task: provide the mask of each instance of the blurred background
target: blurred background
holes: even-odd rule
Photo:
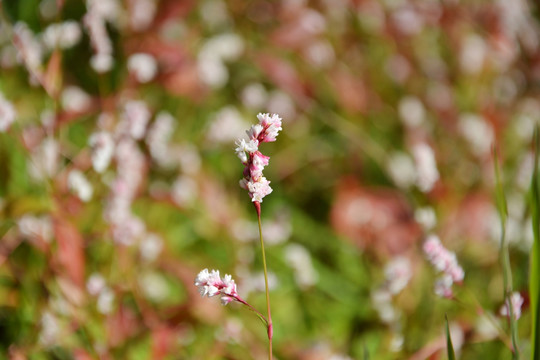
[[[279,113],[283,120],[283,130],[275,143],[261,145],[261,151],[272,158],[264,173],[274,190],[261,206],[270,278],[276,359],[396,359],[445,359],[444,314],[448,316],[455,348],[461,359],[509,359],[509,323],[503,315],[503,273],[499,263],[500,221],[494,203],[494,146],[499,151],[509,214],[507,230],[515,288],[525,301],[518,329],[522,354],[528,357],[530,326],[528,303],[528,257],[532,236],[527,194],[534,163],[531,146],[533,132],[540,119],[540,40],[538,7],[526,1],[392,0],[179,1],[175,0],[3,0],[0,4],[0,359],[265,359],[267,333],[255,315],[235,303],[222,307],[217,299],[201,298],[192,282],[204,267],[233,275],[240,295],[261,310],[266,306],[255,210],[245,190],[238,186],[244,168],[234,153],[234,143],[256,120],[257,112]],[[436,295],[439,274],[425,257],[421,246],[428,235],[437,234],[465,271],[463,284],[450,284],[454,299]]]

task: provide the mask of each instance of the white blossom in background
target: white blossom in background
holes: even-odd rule
[[[87,0],[87,12],[83,18],[83,22],[88,32],[92,46],[94,50],[94,54],[90,60],[91,67],[98,73],[109,72],[114,64],[113,50],[113,46],[108,34],[106,26],[106,22],[114,23],[119,14],[119,4],[114,0]]]
[[[48,243],[50,243],[53,237],[53,228],[51,218],[47,216],[38,217],[30,215],[24,215],[17,222],[20,233],[31,240],[42,240]]]
[[[167,112],[161,111],[163,112],[158,113],[153,123],[148,130],[145,140],[149,148],[153,160],[159,165],[165,167],[171,167],[175,165],[176,159],[171,155],[171,151],[168,143],[174,131],[175,118]]]
[[[4,69],[10,69],[16,66],[17,64],[17,49],[11,44],[4,44],[0,49],[0,66]]]
[[[121,14],[121,3],[117,0],[86,0],[86,4],[88,12],[90,12],[94,15],[99,17],[111,23],[112,24],[116,24],[118,19]]]
[[[425,231],[429,231],[433,229],[437,224],[437,220],[435,212],[432,207],[423,207],[415,210],[414,217],[416,222],[420,224]]]
[[[467,74],[473,75],[478,73],[482,70],[487,55],[488,49],[487,45],[484,39],[479,36],[474,34],[470,34],[464,38],[463,44],[461,45],[460,56],[460,65],[463,71]]]
[[[423,30],[424,26],[424,20],[422,15],[411,5],[402,5],[392,13],[392,20],[395,25],[403,34],[411,36],[419,33]]]
[[[52,24],[48,26],[44,31],[42,35],[42,39],[46,47],[50,50],[54,50],[55,48],[66,49],[75,46],[80,40],[82,36],[82,31],[78,22],[71,20],[65,21],[66,22]]]
[[[513,315],[516,320],[520,318],[521,316],[521,308],[523,304],[524,300],[520,293],[518,292],[513,292],[510,297],[510,301],[512,306],[513,314]],[[508,299],[507,299],[505,304],[501,307],[500,312],[501,316],[509,316],[509,308]]]
[[[304,48],[303,51],[304,56],[309,63],[314,67],[320,69],[324,69],[330,67],[334,63],[335,59],[335,53],[331,43],[325,40],[318,40],[311,43]]]
[[[103,73],[107,72],[111,70],[114,64],[114,59],[112,55],[107,53],[100,53],[93,55],[90,60],[90,64],[91,66],[95,71],[99,73]]]
[[[113,291],[108,287],[106,287],[99,293],[97,301],[97,308],[100,313],[105,314],[109,314],[113,311],[114,305],[115,295]]]
[[[209,39],[204,43],[199,52],[197,65],[199,77],[203,83],[213,88],[220,88],[225,85],[229,78],[229,72],[224,62],[232,61],[238,59],[244,50],[244,40],[238,35],[231,33],[225,33],[213,37]]]
[[[150,262],[156,260],[162,251],[163,247],[163,240],[159,236],[155,234],[149,233],[144,236],[141,240],[139,247],[140,254],[142,258],[146,261]]]
[[[210,28],[214,28],[225,25],[230,21],[230,17],[228,11],[227,6],[225,2],[221,0],[204,0],[200,6],[200,15],[204,23]]]
[[[57,16],[58,14],[58,8],[56,0],[41,0],[41,1],[39,5],[39,11],[41,16],[46,20],[50,20]]]
[[[61,96],[61,100],[62,106],[66,111],[71,112],[75,112],[79,113],[88,110],[92,103],[92,98],[85,91],[80,88],[76,86],[66,86],[62,92]]]
[[[59,144],[53,137],[46,137],[41,143],[31,154],[31,160],[28,164],[28,172],[35,180],[41,180],[52,177],[57,173],[59,162]]]
[[[184,144],[174,148],[174,153],[177,154],[177,159],[180,166],[185,174],[190,175],[194,175],[198,173],[201,167],[202,162],[201,158],[197,149],[194,145],[190,144]]]
[[[110,133],[103,131],[97,132],[91,135],[89,139],[89,144],[92,149],[92,164],[95,171],[102,174],[109,165],[114,154],[114,141],[112,136]]]
[[[111,183],[111,194],[105,209],[105,218],[112,226],[113,237],[116,242],[123,245],[133,245],[145,233],[146,227],[144,223],[132,213],[131,206],[142,180],[145,166],[145,159],[134,140],[128,137],[124,137],[117,145],[115,151],[115,155],[117,166],[117,176]]]
[[[392,259],[385,267],[384,271],[386,279],[386,285],[389,292],[393,295],[397,295],[406,287],[410,280],[412,276],[412,271],[411,264],[408,258],[399,256]]]
[[[156,59],[152,55],[145,53],[135,53],[128,58],[127,66],[129,71],[134,75],[138,82],[143,83],[147,83],[153,80],[157,73],[158,69],[158,65]]]
[[[296,117],[296,109],[295,104],[291,97],[286,93],[282,91],[278,90],[273,90],[269,95],[267,105],[267,109],[271,112],[277,114],[281,114],[285,118],[291,119]]]
[[[458,126],[461,133],[467,140],[471,146],[474,153],[479,156],[489,155],[493,143],[495,139],[495,136],[493,128],[484,118],[478,115],[468,113],[460,116]]]
[[[61,330],[58,318],[50,311],[44,311],[41,317],[40,324],[39,343],[43,345],[48,347],[53,346],[58,343],[61,334]]]
[[[14,42],[16,45],[17,53],[17,57],[20,62],[24,63],[30,74],[39,74],[41,65],[42,64],[43,50],[42,45],[25,23],[21,22],[17,22],[13,28],[14,34]]]
[[[411,73],[411,67],[407,59],[401,55],[397,54],[390,57],[386,62],[384,68],[387,75],[395,82],[399,84],[403,84],[409,77]]]
[[[318,274],[314,268],[312,262],[310,253],[308,252],[306,248],[298,244],[289,244],[285,249],[285,260],[290,267],[294,270],[295,279],[300,288],[304,289],[313,286],[318,280]]]
[[[3,94],[0,93],[0,132],[6,132],[14,121],[16,117],[16,112],[14,107],[11,102],[10,102],[4,98]]]
[[[213,143],[228,143],[235,140],[240,132],[248,126],[241,113],[233,106],[226,106],[213,115],[207,134],[208,140]]]
[[[325,31],[327,27],[326,19],[322,14],[315,10],[309,8],[305,8],[299,16],[297,21],[304,30],[312,34],[319,34]]]
[[[424,121],[425,117],[425,109],[423,104],[417,97],[413,96],[406,96],[399,101],[398,108],[398,112],[401,119],[406,126],[411,127],[417,127],[421,125]]]
[[[392,303],[392,294],[388,290],[384,288],[380,288],[371,292],[371,301],[373,306],[377,312],[381,321],[387,324],[391,324],[399,320],[401,316],[401,314],[398,309],[395,308]]]
[[[478,317],[475,324],[474,329],[475,333],[479,334],[480,338],[484,341],[492,340],[496,339],[499,335],[499,330],[493,321],[485,314]]]
[[[198,187],[197,183],[194,179],[189,176],[185,175],[180,175],[175,181],[172,186],[171,193],[172,198],[175,203],[179,206],[184,207],[192,205],[196,198],[198,194]]]
[[[242,286],[243,292],[246,296],[252,292],[261,292],[265,291],[265,281],[263,272],[258,272],[253,274],[246,270],[242,277]],[[268,272],[268,286],[269,290],[273,290],[277,288],[279,284],[279,281],[275,273],[271,272]]]
[[[88,279],[86,285],[87,290],[90,295],[97,298],[96,306],[98,311],[102,314],[108,314],[112,312],[114,305],[115,295],[112,289],[107,285],[105,280],[101,274],[97,273],[93,273]]]
[[[68,176],[68,186],[82,201],[87,202],[91,199],[93,192],[92,186],[81,171],[77,170],[71,170]]]
[[[292,231],[292,227],[290,223],[284,216],[275,220],[267,221],[262,225],[262,230],[264,239],[266,244],[271,245],[275,245],[280,244],[286,241],[290,238]],[[253,226],[257,227],[254,221]]]
[[[130,16],[129,20],[131,28],[136,32],[140,32],[145,30],[149,28],[153,21],[157,10],[157,0],[130,0],[129,14]]]
[[[223,87],[227,82],[229,78],[229,73],[227,68],[223,62],[215,58],[211,57],[207,57],[205,58],[199,58],[197,64],[198,74],[202,82],[210,87],[215,89]]]
[[[537,34],[538,30],[533,17],[532,16],[532,10],[527,1],[521,0],[517,0],[509,2],[503,0],[499,0],[496,2],[500,11],[502,26],[504,33],[511,38],[514,43],[523,42],[528,51],[536,51],[539,45],[539,42]]]
[[[259,109],[263,107],[266,103],[268,98],[268,94],[265,88],[262,84],[258,83],[250,83],[243,88],[240,95],[240,98],[244,106],[250,109]]]
[[[412,150],[415,161],[417,174],[416,183],[419,189],[423,192],[430,192],[439,178],[439,173],[437,169],[434,152],[430,146],[424,143],[415,144]]]
[[[410,187],[415,183],[417,176],[415,165],[413,159],[407,154],[403,152],[393,152],[389,157],[386,166],[387,171],[390,176],[396,185],[402,189],[406,189]]]
[[[97,273],[93,273],[88,279],[86,285],[87,290],[90,295],[95,296],[99,295],[105,288],[106,284],[105,280],[102,275],[101,275]]]
[[[145,102],[137,100],[130,100],[125,103],[121,121],[118,125],[116,129],[117,134],[130,136],[134,139],[139,140],[143,138],[146,132],[147,125],[152,115]]]
[[[146,296],[151,300],[156,302],[160,302],[164,300],[168,297],[170,292],[169,287],[165,278],[161,275],[155,272],[145,272],[140,276],[138,281],[141,288]]]

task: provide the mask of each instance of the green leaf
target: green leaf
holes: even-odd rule
[[[532,223],[534,239],[531,253],[530,264],[529,289],[532,313],[531,352],[531,359],[536,360],[540,359],[540,345],[539,292],[540,270],[540,197],[538,173],[538,164],[540,148],[538,130],[538,126],[535,131],[534,140],[535,153],[534,160],[534,168],[532,176],[530,194],[530,203],[532,218]]]
[[[448,320],[447,316],[445,314],[446,326],[446,334],[447,346],[448,360],[455,360],[455,353],[453,347],[450,333],[449,329]]]

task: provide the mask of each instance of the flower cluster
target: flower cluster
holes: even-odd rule
[[[262,154],[258,149],[259,144],[266,142],[271,142],[275,141],[279,131],[282,130],[282,119],[276,114],[263,114],[261,113],[257,115],[260,124],[253,125],[247,132],[248,140],[240,139],[236,141],[237,148],[235,150],[237,155],[245,166],[243,173],[244,177],[240,182],[240,186],[248,191],[249,195],[253,202],[261,203],[263,198],[272,192],[272,188],[269,186],[270,182],[262,174],[264,168],[269,162],[269,157]]]
[[[523,298],[519,292],[513,292],[510,297],[510,300],[512,307],[514,317],[517,321],[521,316],[521,308],[523,304],[524,300]],[[509,310],[509,305],[508,298],[505,303],[501,308],[499,313],[503,316],[509,316],[510,311]]]
[[[436,235],[430,235],[423,245],[423,249],[428,259],[438,272],[443,272],[442,277],[435,283],[435,291],[437,295],[449,298],[452,297],[452,286],[454,282],[461,283],[464,278],[464,272],[462,268],[458,263],[455,253],[448,251],[441,243],[439,239]]]
[[[218,295],[222,295],[221,298],[222,305],[226,305],[234,300],[244,303],[243,302],[238,295],[235,282],[232,278],[232,276],[227,274],[222,278],[220,276],[219,270],[213,270],[209,273],[208,269],[203,269],[197,276],[195,280],[195,285],[197,286],[202,297],[206,295],[210,297]]]

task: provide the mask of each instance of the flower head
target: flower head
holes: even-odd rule
[[[520,293],[518,292],[513,292],[510,297],[510,300],[512,307],[514,317],[517,321],[521,316],[521,308],[523,304],[524,300]],[[505,303],[501,308],[499,313],[503,316],[509,316],[510,311],[509,310],[510,305],[509,307],[508,298]]]
[[[219,270],[213,270],[209,273],[208,269],[203,269],[197,276],[194,283],[197,286],[202,297],[206,296],[210,297],[218,295],[222,295],[221,300],[222,304],[225,305],[232,301],[236,300],[238,301],[239,297],[237,293],[235,281],[232,278],[232,276],[227,274],[222,278],[220,276]]]
[[[271,142],[275,141],[279,131],[282,130],[282,119],[276,114],[263,114],[261,113],[257,115],[259,123],[251,126],[246,132],[248,139],[240,139],[236,141],[236,153],[245,167],[243,173],[243,178],[240,182],[240,186],[247,190],[252,201],[260,203],[264,197],[272,192],[269,181],[263,176],[263,168],[269,164],[269,157],[261,153],[258,149],[259,144],[266,142]]]
[[[454,282],[461,283],[464,278],[464,270],[458,263],[455,253],[448,251],[441,243],[439,239],[436,235],[430,235],[426,241],[424,242],[423,249],[428,259],[436,270],[443,273],[443,276],[437,281],[435,291],[438,295],[450,298],[452,296],[452,292],[451,288]]]

